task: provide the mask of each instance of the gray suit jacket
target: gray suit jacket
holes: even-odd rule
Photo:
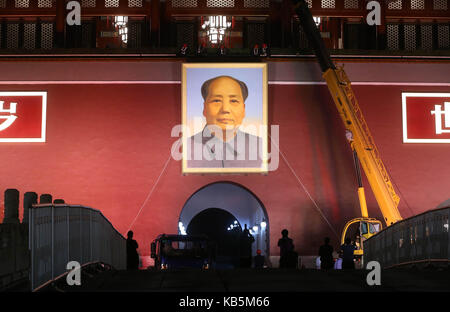
[[[212,136],[206,126],[203,131],[191,136],[187,141],[187,168],[260,168],[262,165],[262,138],[238,130],[232,141],[224,142],[219,138]]]

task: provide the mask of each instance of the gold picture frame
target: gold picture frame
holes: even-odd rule
[[[182,174],[199,173],[221,174],[232,173],[238,174],[247,173],[259,173],[266,174],[268,170],[268,85],[267,63],[184,63],[182,67],[182,79],[181,83],[182,101],[182,124],[183,128],[182,141]],[[202,87],[206,81],[214,81],[218,76],[224,81],[232,81],[228,77],[238,82],[241,88],[241,94],[247,95],[242,97],[244,106],[244,116],[241,123],[236,122],[235,138],[237,142],[242,137],[245,142],[245,155],[238,151],[233,150],[229,153],[235,156],[235,159],[226,158],[227,154],[223,152],[224,157],[221,161],[214,158],[213,160],[202,157],[199,161],[193,154],[192,149],[198,138],[202,138],[201,144],[204,149],[205,138],[204,132],[208,125],[205,105],[206,99],[202,91]],[[254,146],[257,146],[257,160],[255,158]],[[230,147],[232,141],[227,141],[230,145],[224,146],[224,150]],[[209,87],[203,89],[210,91]],[[252,144],[257,140],[257,145]],[[239,146],[235,142],[234,147]],[[201,154],[206,153],[202,150]]]

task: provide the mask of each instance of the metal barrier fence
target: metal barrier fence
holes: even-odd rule
[[[91,208],[75,205],[42,204],[34,206],[30,209],[29,228],[29,246],[31,253],[31,289],[33,290],[45,283],[67,272],[66,266],[71,261],[77,261],[81,265],[92,262],[101,262],[109,264],[118,269],[126,269],[126,240],[99,211]]]
[[[8,287],[14,283],[23,280],[27,280],[29,275],[30,259],[28,245],[28,224],[0,224],[0,289]]]
[[[374,236],[364,242],[364,262],[377,261],[385,268],[398,265],[410,264],[423,262],[450,261],[450,236],[449,227],[450,207],[432,210],[410,218],[401,221],[383,230]]]

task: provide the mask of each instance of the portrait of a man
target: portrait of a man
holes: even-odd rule
[[[267,102],[266,69],[265,64],[183,64],[183,123],[187,131],[183,131],[183,173],[215,173],[267,172]],[[201,80],[190,84],[198,87],[188,89],[189,82],[187,78]],[[189,76],[189,69],[198,70]],[[202,97],[191,95],[195,92]],[[190,110],[190,106],[197,106]],[[255,87],[258,82],[261,86]],[[206,70],[202,72],[203,66]]]

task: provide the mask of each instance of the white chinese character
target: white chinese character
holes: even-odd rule
[[[450,102],[445,102],[444,105],[444,111],[442,111],[442,106],[440,105],[435,105],[435,110],[430,113],[435,116],[436,134],[450,133],[450,129],[445,131],[442,127],[442,114],[444,117],[444,128],[450,128]]]
[[[10,103],[10,108],[8,109],[4,109],[4,101],[0,101],[0,113],[7,113],[11,114],[11,115],[7,116],[0,115],[0,119],[2,119],[6,120],[1,123],[0,124],[0,131],[2,131],[11,126],[13,122],[17,119],[17,116],[13,115],[12,114],[14,114],[16,113],[16,109],[17,103]]]

